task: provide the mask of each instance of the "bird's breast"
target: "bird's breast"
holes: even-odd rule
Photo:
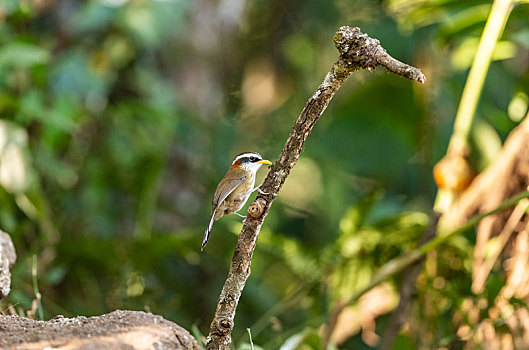
[[[242,184],[236,188],[234,190],[228,197],[229,199],[231,196],[231,200],[236,201],[243,201],[245,202],[250,194],[250,193],[254,186],[255,182],[255,177],[254,175],[250,173]]]
[[[255,182],[255,175],[250,173],[247,176],[247,177],[243,183],[232,191],[232,193],[221,203],[217,209],[215,216],[215,220],[217,220],[224,215],[226,215],[240,210],[244,205],[248,199],[254,186]]]

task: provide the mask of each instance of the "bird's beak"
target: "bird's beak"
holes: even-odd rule
[[[273,163],[268,160],[260,160],[256,163],[266,164],[267,165],[273,165],[271,164]]]

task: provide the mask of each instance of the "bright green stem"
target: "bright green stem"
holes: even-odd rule
[[[464,150],[468,142],[468,137],[477,105],[490,64],[493,52],[497,42],[503,32],[508,18],[513,7],[513,0],[495,0],[493,4],[473,61],[462,95],[459,107],[455,118],[453,134],[450,141],[448,153],[458,153]]]
[[[475,112],[496,44],[502,33],[514,4],[513,0],[495,0],[493,4],[476,52],[462,95],[455,119],[453,131],[449,144],[447,154],[455,154],[464,155],[468,147],[468,140]],[[454,200],[454,195],[451,190],[439,189],[435,200],[434,209],[442,214],[450,207]]]
[[[250,344],[251,350],[254,350],[254,347],[252,337],[250,328],[247,328],[247,330],[249,337]]]
[[[42,320],[44,319],[41,299],[41,295],[39,291],[37,279],[37,257],[34,253],[32,261],[32,277],[33,287],[35,295],[37,301],[37,305],[39,314],[39,319]]]

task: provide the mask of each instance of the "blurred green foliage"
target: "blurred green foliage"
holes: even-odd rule
[[[104,0],[70,1],[11,0],[0,2],[0,228],[12,235],[19,258],[13,270],[12,294],[0,305],[28,311],[34,298],[31,270],[32,255],[37,254],[44,317],[98,314],[120,308],[145,310],[162,315],[199,334],[207,332],[241,225],[239,217],[226,217],[215,224],[209,245],[203,254],[199,249],[215,187],[234,154],[251,149],[272,160],[278,154],[296,117],[337,56],[331,40],[339,25],[355,25],[379,40],[391,55],[423,69],[429,80],[424,87],[383,71],[355,73],[337,95],[307,141],[302,156],[265,222],[252,263],[252,272],[237,311],[234,345],[249,349],[246,328],[251,328],[254,345],[267,349],[318,349],[321,345],[319,327],[326,321],[335,303],[362,287],[378,267],[405,250],[415,247],[428,220],[435,192],[430,170],[445,151],[460,93],[489,9],[490,1],[419,0],[353,1],[192,1]],[[527,110],[529,78],[529,6],[516,5],[495,55],[478,110],[472,161],[482,170],[496,154],[501,142]],[[418,283],[417,300],[406,331],[396,340],[396,350],[458,345],[452,318],[465,298],[470,298],[472,233],[467,234],[430,256]],[[340,348],[370,348],[356,330]],[[496,294],[505,276],[497,272],[490,281],[485,297]],[[377,333],[383,332],[387,314],[377,318]],[[392,281],[394,297],[398,290],[399,278]]]

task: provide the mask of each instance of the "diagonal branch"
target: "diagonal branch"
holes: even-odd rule
[[[407,65],[391,57],[380,45],[379,41],[361,33],[360,28],[344,26],[339,28],[333,40],[340,54],[338,61],[334,64],[312,97],[310,97],[295,124],[277,160],[272,166],[261,188],[264,194],[260,194],[248,209],[249,214],[244,224],[237,242],[226,281],[220,295],[215,315],[211,324],[206,349],[227,349],[231,341],[231,334],[234,324],[234,318],[238,302],[246,281],[250,274],[250,264],[262,223],[267,215],[271,205],[298,159],[305,141],[317,121],[328,105],[334,95],[351,73],[361,68],[371,71],[380,65],[395,73],[424,84],[425,78],[419,69]]]

